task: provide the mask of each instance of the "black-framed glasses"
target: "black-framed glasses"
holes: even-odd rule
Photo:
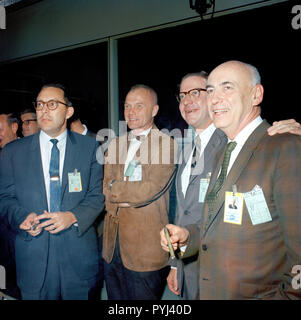
[[[31,121],[37,121],[37,119],[28,119],[26,120],[22,120],[22,124],[29,125]]]
[[[46,105],[48,109],[52,111],[56,109],[57,109],[58,105],[61,104],[65,105],[65,106],[69,107],[69,105],[65,103],[58,100],[51,100],[46,102],[42,101],[39,101],[33,102],[34,108],[39,111],[43,109]]]
[[[203,88],[195,88],[185,92],[183,91],[176,94],[177,101],[181,103],[185,98],[187,94],[189,95],[192,100],[193,100],[199,97],[202,90],[203,91],[207,92],[207,90]]]

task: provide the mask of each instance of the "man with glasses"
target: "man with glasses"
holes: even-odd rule
[[[25,110],[21,112],[20,116],[22,124],[22,135],[25,137],[36,133],[40,130],[38,124],[37,125],[37,120],[35,110],[31,109],[25,109]]]
[[[2,215],[7,215],[10,225],[17,234],[15,243],[16,253],[17,277],[18,284],[21,290],[22,299],[49,300],[66,299],[90,299],[95,298],[95,287],[99,270],[96,232],[93,226],[94,221],[104,205],[104,198],[102,194],[102,167],[96,160],[97,143],[94,139],[71,132],[66,129],[67,119],[73,115],[73,107],[66,94],[63,86],[56,84],[51,84],[43,87],[38,95],[35,105],[37,121],[41,131],[25,139],[19,140],[5,148],[1,154],[0,165],[0,211]]]
[[[187,225],[201,223],[205,196],[213,167],[213,163],[216,153],[225,146],[227,139],[225,134],[220,130],[215,128],[210,117],[207,105],[207,95],[206,88],[208,76],[206,72],[202,71],[197,73],[191,73],[186,75],[182,78],[177,98],[179,102],[179,108],[182,116],[189,126],[193,127],[195,141],[192,148],[190,143],[183,149],[184,161],[179,165],[176,180],[177,206],[175,224],[183,227]],[[198,295],[197,255],[184,260],[176,259],[170,259],[171,270],[167,279],[169,288],[174,293],[185,299],[196,299]],[[300,124],[293,120],[284,120],[286,121],[275,122],[273,126],[268,129],[269,134],[273,135],[277,133],[289,132],[301,135],[301,131]]]

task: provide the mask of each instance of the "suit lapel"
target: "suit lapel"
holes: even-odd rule
[[[74,171],[74,169],[78,169],[80,168],[76,168],[76,163],[78,163],[79,155],[80,148],[77,148],[77,144],[73,135],[69,130],[67,133],[67,137],[65,155],[63,168],[62,187],[62,198],[63,200],[64,196],[68,183],[68,173]]]
[[[41,198],[43,203],[43,207],[47,209],[47,200],[44,176],[42,163],[40,146],[39,139],[39,133],[38,133],[33,136],[30,148],[30,157],[31,157],[30,161],[32,168],[33,169],[29,171],[34,173],[36,174],[32,175],[32,179],[36,179],[36,185],[40,187],[39,188],[41,194]]]
[[[267,134],[268,123],[264,120],[255,130],[249,137],[237,157],[227,177],[225,182],[220,191],[213,210],[214,214],[212,217],[209,217],[209,222],[206,227],[207,231],[210,226],[216,217],[219,213],[221,208],[224,203],[226,191],[232,191],[232,187],[236,182],[244,169],[247,165],[255,150],[259,142],[264,135]],[[213,185],[213,181],[215,182],[220,169],[223,158],[223,153],[219,160],[214,172],[212,183],[210,185],[208,192],[212,190]],[[206,206],[205,215],[205,221],[208,221],[208,206]]]

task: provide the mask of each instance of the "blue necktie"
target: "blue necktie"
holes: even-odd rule
[[[50,140],[53,144],[53,146],[51,152],[51,156],[49,169],[50,181],[50,212],[55,212],[60,211],[61,193],[61,189],[59,173],[59,162],[60,158],[59,154],[59,150],[57,146],[58,140],[56,139],[52,139]]]

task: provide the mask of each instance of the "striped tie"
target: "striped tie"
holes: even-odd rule
[[[193,153],[191,163],[191,175],[196,175],[200,174],[198,166],[197,168],[195,168],[199,160],[201,151],[201,140],[199,136],[200,135],[197,135],[194,140],[195,147]]]
[[[224,158],[222,163],[221,170],[220,174],[215,183],[214,186],[211,191],[207,194],[206,201],[207,202],[209,207],[209,211],[213,211],[213,208],[219,192],[225,180],[227,175],[227,171],[232,151],[233,151],[237,144],[236,142],[231,142],[227,144],[226,151],[225,150]]]

